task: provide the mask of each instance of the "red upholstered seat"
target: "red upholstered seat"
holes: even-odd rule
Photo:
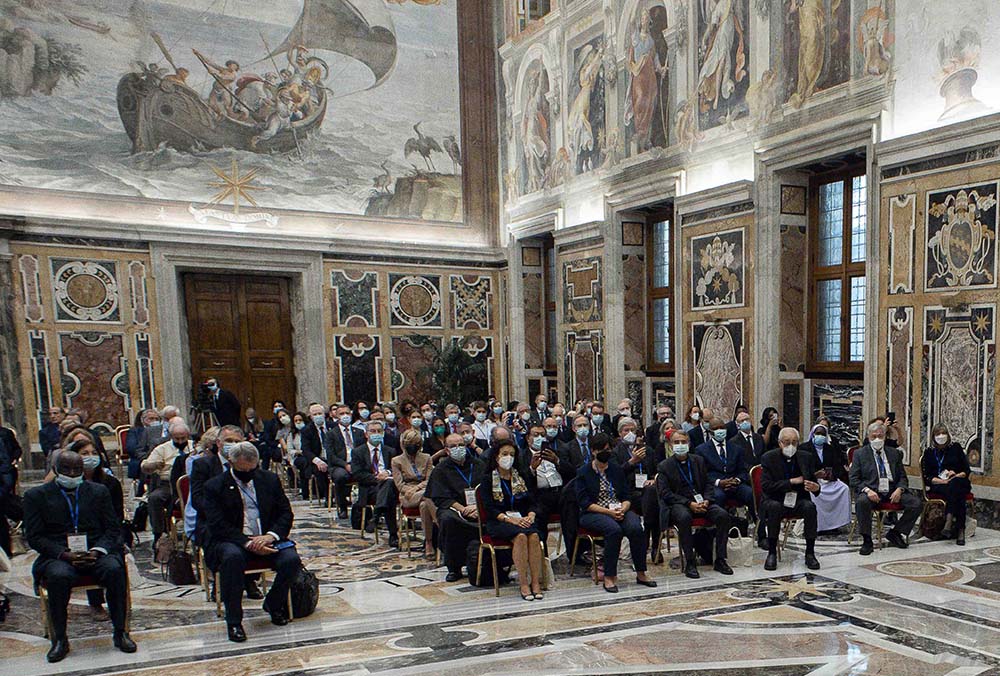
[[[927,492],[927,499],[935,500],[946,501],[946,496],[942,494],[934,492]],[[974,501],[974,494],[970,492],[966,494],[965,499],[966,502]]]
[[[504,540],[497,538],[495,538],[485,533],[482,535],[481,542],[484,544],[499,548],[512,548],[513,545],[511,541]]]
[[[581,537],[587,537],[600,538],[604,536],[597,531],[593,531],[583,527],[580,527],[577,534]]]
[[[183,513],[180,509],[176,508],[174,508],[171,513],[172,518],[176,520],[180,520],[183,519]]]
[[[727,498],[724,505],[724,509],[735,509],[741,507],[742,503],[735,499]]]
[[[691,528],[708,528],[712,526],[712,523],[705,517],[692,517]]]
[[[404,517],[411,518],[420,518],[420,512],[419,507],[403,507],[401,510]]]
[[[884,511],[902,511],[902,503],[893,503],[890,501],[883,501],[878,505],[877,509]]]
[[[548,522],[549,524],[554,523],[560,523],[561,519],[560,515],[556,513],[553,513],[549,515]]]

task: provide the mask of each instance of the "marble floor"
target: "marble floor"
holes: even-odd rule
[[[296,538],[308,565],[322,581],[318,612],[281,628],[271,625],[255,602],[246,601],[248,643],[237,645],[226,641],[225,627],[199,587],[179,587],[165,583],[150,559],[148,540],[137,547],[133,591],[132,632],[140,651],[129,656],[112,649],[109,624],[91,621],[82,592],[74,595],[70,631],[72,652],[61,664],[47,664],[38,607],[29,583],[32,554],[14,557],[14,571],[0,575],[0,583],[11,598],[12,613],[0,627],[0,675],[62,674],[227,675],[242,674],[431,674],[443,676],[502,674],[687,674],[784,676],[882,673],[889,676],[1000,674],[1000,532],[980,529],[963,549],[950,542],[914,541],[908,550],[886,548],[862,559],[844,537],[824,539],[817,548],[823,570],[808,574],[802,562],[802,543],[792,538],[777,572],[765,573],[760,550],[752,567],[741,567],[729,578],[704,568],[702,578],[693,582],[668,565],[650,567],[659,588],[637,587],[625,560],[617,596],[605,593],[585,576],[570,578],[565,571],[565,557],[554,561],[556,580],[542,601],[523,602],[513,584],[501,589],[501,595],[460,582],[444,583],[444,570],[416,555],[412,559],[345,528],[324,509],[296,502]]]

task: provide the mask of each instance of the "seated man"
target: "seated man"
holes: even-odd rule
[[[367,442],[353,448],[351,460],[352,476],[359,486],[358,499],[358,506],[374,505],[373,517],[366,525],[366,531],[373,533],[380,518],[384,517],[389,531],[389,547],[399,547],[396,516],[396,509],[398,494],[391,472],[391,461],[395,454],[394,450],[384,445],[384,426],[382,420],[369,420],[366,424],[366,432]]]
[[[203,507],[198,513],[206,518],[204,551],[209,568],[219,572],[229,640],[236,642],[247,641],[242,622],[242,601],[245,571],[253,557],[267,558],[277,575],[264,600],[263,609],[269,613],[273,624],[282,626],[288,623],[287,596],[288,586],[302,565],[293,543],[287,539],[294,519],[291,507],[276,474],[258,469],[259,456],[256,447],[251,442],[239,442],[229,452],[229,470],[207,481],[204,486]]]
[[[461,436],[451,433],[445,440],[448,456],[439,462],[432,473],[425,494],[433,500],[437,509],[437,521],[439,528],[438,545],[444,556],[444,563],[448,570],[446,582],[454,582],[462,578],[462,567],[467,564],[467,549],[469,542],[478,539],[478,513],[475,501],[475,488],[482,480],[485,472],[482,460],[466,446]]]
[[[324,443],[326,450],[326,459],[329,469],[329,479],[334,482],[338,513],[338,518],[347,519],[347,504],[350,493],[350,485],[352,466],[352,453],[354,448],[365,443],[365,433],[352,425],[350,407],[342,404],[335,409],[335,423],[325,436]]]
[[[47,655],[48,662],[59,662],[69,653],[69,645],[66,630],[68,605],[73,584],[83,575],[94,576],[105,590],[112,624],[114,645],[124,653],[136,652],[136,645],[125,630],[126,615],[127,583],[121,529],[121,515],[114,512],[109,491],[103,484],[84,480],[83,459],[76,453],[68,450],[60,453],[55,468],[55,480],[29,489],[23,498],[24,523],[28,544],[39,553],[32,570],[36,584],[44,584],[48,592],[52,647]]]
[[[680,543],[686,562],[684,573],[689,578],[696,579],[700,577],[697,567],[692,528],[692,518],[700,517],[708,519],[715,528],[715,554],[714,569],[725,575],[732,575],[733,571],[726,561],[730,520],[730,514],[716,502],[719,492],[711,493],[710,473],[702,456],[689,453],[689,437],[685,432],[677,430],[671,436],[672,456],[661,462],[658,469],[656,482],[660,500],[665,510],[669,510],[670,521],[679,531]],[[726,430],[721,423],[717,429]]]
[[[151,528],[153,532],[153,546],[155,551],[157,541],[167,529],[168,517],[173,508],[174,498],[174,488],[171,484],[170,479],[177,456],[189,454],[191,450],[190,429],[183,420],[176,419],[169,424],[170,440],[159,445],[141,463],[142,473],[150,475],[153,488],[147,498]]]
[[[855,452],[849,475],[850,485],[855,497],[855,508],[858,528],[864,538],[859,554],[868,556],[874,550],[871,535],[873,508],[884,502],[902,505],[902,513],[895,526],[884,537],[893,546],[905,549],[908,545],[904,537],[909,535],[922,510],[921,499],[907,492],[908,480],[902,461],[902,452],[897,448],[887,446],[886,441],[887,426],[881,422],[874,422],[868,426],[868,442]]]
[[[693,451],[705,461],[708,474],[708,496],[711,502],[724,508],[727,500],[735,500],[739,505],[747,507],[752,516],[754,508],[753,490],[749,478],[749,468],[745,461],[741,445],[726,439],[728,432],[726,424],[718,417],[714,417],[709,424],[709,431],[707,440]]]
[[[806,544],[805,566],[814,571],[821,567],[815,556],[815,543],[817,532],[817,510],[810,496],[820,493],[820,487],[815,478],[815,460],[812,454],[797,451],[800,437],[796,429],[787,427],[780,430],[778,440],[780,448],[765,452],[761,462],[762,469],[761,486],[763,495],[760,508],[761,518],[766,524],[768,554],[765,563],[765,570],[774,571],[777,566],[777,544],[784,517],[798,517],[803,519]]]

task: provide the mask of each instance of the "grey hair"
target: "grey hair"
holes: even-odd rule
[[[617,428],[620,433],[624,426],[631,424],[637,426],[636,420],[631,417],[623,417],[618,420]]]
[[[204,451],[215,446],[222,430],[217,426],[213,426],[206,430],[202,435],[196,446],[199,451]]]
[[[870,436],[873,432],[880,431],[884,433],[887,431],[886,425],[881,422],[877,421],[870,424],[867,428],[867,434]]]
[[[792,427],[783,427],[779,432],[778,439],[780,443],[783,438],[788,440],[792,435],[797,440],[801,441],[801,436],[799,432],[796,428]]]
[[[236,444],[229,454],[229,460],[231,464],[235,464],[239,460],[252,460],[255,464],[259,462],[259,454],[257,448],[250,442],[243,441]]]
[[[371,431],[372,426],[377,425],[379,428],[384,430],[385,425],[383,420],[379,419],[372,419],[367,422],[365,426],[366,431]]]
[[[169,424],[169,433],[171,434],[182,429],[190,433],[190,429],[188,425],[184,420],[175,418],[174,421]]]
[[[164,420],[168,420],[179,415],[179,408],[173,405],[166,405],[161,409],[160,414]],[[173,415],[168,415],[169,412],[173,412]]]

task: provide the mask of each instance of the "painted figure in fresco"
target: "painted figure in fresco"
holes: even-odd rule
[[[703,64],[700,70],[698,88],[701,110],[705,111],[718,109],[720,101],[730,99],[736,88],[736,83],[741,81],[747,76],[744,40],[744,29],[736,12],[733,0],[703,0],[703,8],[707,26],[699,47],[699,52],[703,57]]]
[[[196,50],[192,50],[214,75],[212,88],[209,94],[208,101],[208,107],[220,117],[246,118],[246,111],[237,109],[234,97],[232,93],[240,74],[240,64],[234,60],[227,60],[223,67],[209,60]]]
[[[643,10],[629,48],[627,66],[630,77],[626,99],[626,109],[624,119],[626,125],[632,124],[635,130],[638,152],[643,152],[651,147],[651,133],[658,101],[661,95],[661,82],[666,76],[668,65],[662,62],[651,34],[652,21],[648,10]]]
[[[869,8],[862,16],[858,25],[858,45],[864,59],[864,70],[865,74],[877,76],[884,75],[890,68],[890,56],[886,48],[883,28],[888,20],[884,11],[881,6]]]
[[[798,15],[799,33],[798,66],[796,91],[789,97],[789,103],[796,108],[801,107],[806,100],[813,95],[824,66],[826,25],[827,21],[823,0],[790,0],[789,16]],[[834,10],[840,5],[840,0],[833,0]]]
[[[596,140],[594,135],[590,117],[591,109],[591,95],[601,71],[604,46],[596,49],[589,44],[582,48],[579,58],[580,63],[578,73],[580,89],[569,110],[568,123],[570,134],[570,145],[578,171],[588,171],[594,168],[589,162],[584,162],[582,167],[578,160],[582,154],[591,152],[595,147]]]
[[[530,193],[543,188],[546,173],[550,160],[550,135],[549,104],[545,96],[544,71],[540,70],[532,75],[529,85],[529,93],[522,123],[522,130],[524,141],[525,176],[526,180],[525,192]]]

